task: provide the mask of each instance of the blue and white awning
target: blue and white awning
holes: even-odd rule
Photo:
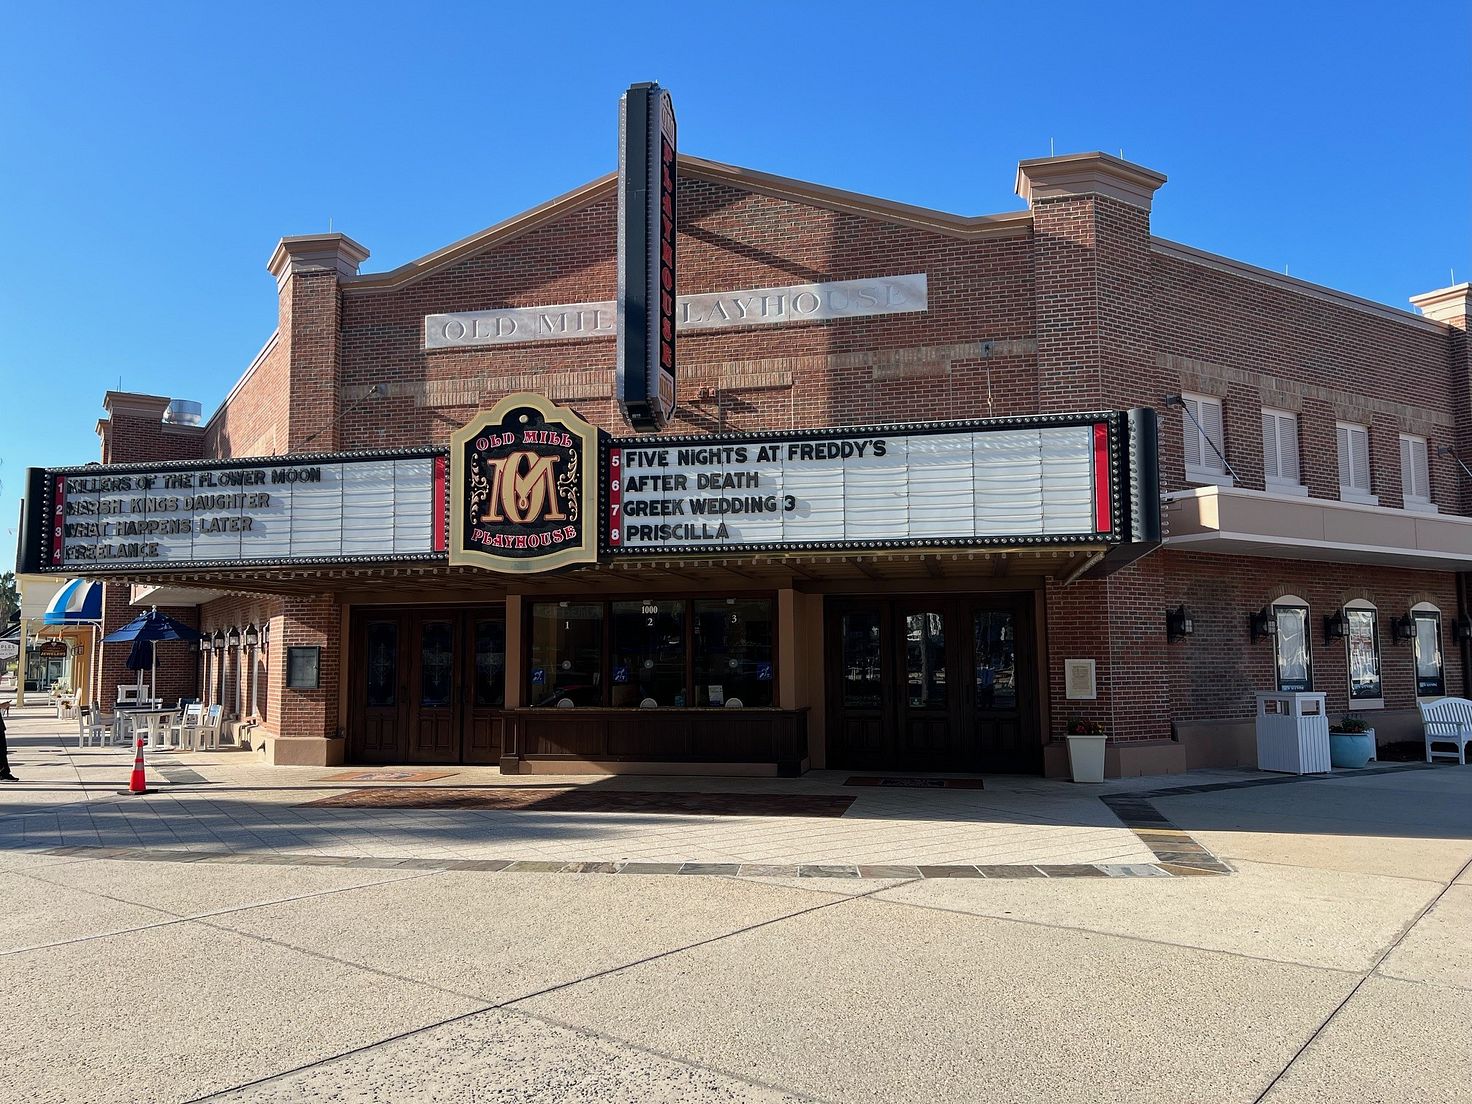
[[[101,621],[102,583],[77,578],[69,580],[56,593],[44,612],[43,623],[48,626],[59,626]]]

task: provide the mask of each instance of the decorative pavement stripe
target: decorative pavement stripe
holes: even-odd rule
[[[841,785],[848,787],[934,788],[979,790],[984,788],[984,780],[980,778],[942,778],[863,776],[853,776],[846,779]]]
[[[338,856],[265,852],[187,851],[163,849],[65,846],[40,850],[35,853],[91,859],[214,864],[234,864],[506,873],[640,875],[697,875],[751,878],[827,878],[879,880],[969,878],[973,879],[1062,878],[1144,878],[1219,872],[1191,863],[1122,863],[1035,865],[925,865],[797,864],[789,865],[699,862],[483,860]]]
[[[1386,774],[1408,770],[1431,769],[1432,764],[1410,763],[1363,768],[1350,772],[1307,775],[1279,775],[1227,782],[1156,788],[1114,795],[1101,795],[1100,799],[1154,854],[1158,871],[1175,876],[1230,874],[1233,869],[1158,810],[1153,803],[1154,799],[1260,787]],[[1099,869],[1109,873],[1114,868],[1104,863]]]

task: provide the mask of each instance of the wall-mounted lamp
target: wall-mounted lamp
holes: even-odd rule
[[[262,649],[268,650],[270,638],[270,622],[268,621],[261,627],[260,636],[260,641]]]
[[[248,624],[243,633],[243,641],[247,649],[255,649],[259,642],[259,633],[254,624]]]
[[[241,638],[239,628],[232,626],[229,630],[226,638],[227,644],[232,650],[239,646]]]
[[[1458,642],[1472,640],[1472,618],[1464,614],[1454,619],[1451,626],[1454,640]]]
[[[1347,638],[1348,634],[1348,626],[1347,621],[1342,610],[1337,610],[1333,615],[1325,615],[1323,620],[1325,641],[1330,643],[1334,640]]]
[[[213,637],[213,646],[212,650],[217,651],[223,651],[226,643],[225,634],[221,631],[216,631]]]
[[[1415,638],[1415,627],[1413,619],[1408,614],[1402,617],[1391,619],[1392,639],[1399,642],[1408,642]]]
[[[1168,640],[1173,641],[1194,635],[1194,622],[1192,614],[1181,604],[1176,610],[1167,612],[1167,628]]]
[[[1277,626],[1276,619],[1270,608],[1265,607],[1250,616],[1251,638],[1254,643],[1263,637],[1272,638],[1277,635]]]
[[[210,653],[213,649],[213,638],[208,634],[203,634],[198,641],[198,650],[202,653]]]

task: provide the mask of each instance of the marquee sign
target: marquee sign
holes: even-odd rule
[[[611,442],[608,453],[603,547],[608,554],[1047,544],[1122,540],[1125,417],[1117,412],[985,422],[962,422],[852,428],[786,434],[720,435]]]
[[[676,124],[670,93],[652,82],[632,85],[621,99],[619,139],[618,225],[617,374],[620,402],[634,427],[657,430],[669,422],[675,403],[676,251]]]
[[[452,486],[449,561],[505,572],[533,572],[597,560],[596,530],[598,431],[573,413],[533,394],[517,394],[506,398],[451,436]]]
[[[369,562],[431,558],[445,548],[445,462],[430,450],[99,466],[31,470],[27,510],[27,550],[30,569],[88,573],[118,569]]]

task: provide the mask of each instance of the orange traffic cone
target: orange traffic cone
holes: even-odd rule
[[[156,792],[147,788],[146,781],[144,754],[145,736],[140,733],[135,738],[135,759],[127,790],[117,791],[120,795],[141,795]]]

